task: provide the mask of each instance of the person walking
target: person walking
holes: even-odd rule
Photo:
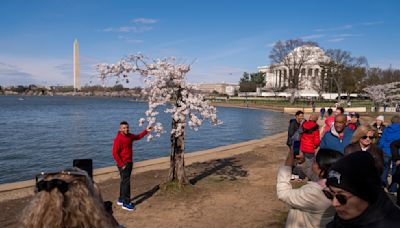
[[[133,141],[138,140],[142,138],[150,131],[151,131],[152,127],[148,127],[140,133],[136,135],[129,133],[129,125],[126,121],[122,121],[119,127],[119,131],[116,136],[114,140],[112,151],[113,156],[118,168],[121,180],[120,185],[120,194],[117,203],[119,205],[124,209],[130,211],[134,211],[135,207],[131,202],[131,174],[133,166]]]

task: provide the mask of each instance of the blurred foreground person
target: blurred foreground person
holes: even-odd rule
[[[55,228],[78,227],[118,227],[118,224],[111,214],[106,211],[98,190],[94,185],[87,173],[77,168],[73,168],[56,173],[44,173],[37,175],[36,192],[31,201],[23,211],[20,222],[20,227],[35,228],[48,227]]]
[[[400,208],[395,205],[389,198],[387,194],[383,189],[381,185],[380,176],[375,164],[373,157],[368,153],[362,152],[354,152],[344,157],[334,164],[329,172],[326,184],[327,186],[323,191],[328,199],[330,199],[336,211],[334,219],[327,227],[358,227],[389,228],[400,227]]]
[[[277,194],[279,199],[289,205],[290,207],[289,213],[286,222],[286,227],[291,227],[295,228],[302,227],[324,227],[328,222],[332,221],[335,212],[330,202],[324,195],[322,191],[325,187],[325,184],[328,172],[330,168],[342,155],[340,152],[327,149],[320,149],[313,160],[312,169],[315,175],[319,177],[318,181],[309,181],[304,185],[299,188],[294,189],[290,182],[293,163],[294,165],[294,157],[292,152],[289,152],[285,165],[279,168],[277,179]]]

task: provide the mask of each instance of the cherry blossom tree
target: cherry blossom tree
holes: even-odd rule
[[[376,85],[369,86],[363,89],[366,93],[367,92],[373,101],[376,107],[378,107],[386,101],[393,102],[399,102],[400,100],[400,82],[391,82],[393,83],[388,83],[384,84]]]
[[[116,77],[118,81],[124,80],[129,81],[130,74],[137,74],[141,76],[144,82],[145,87],[142,91],[148,100],[148,109],[145,113],[146,118],[141,118],[138,125],[143,125],[146,121],[149,126],[154,126],[152,132],[149,133],[147,140],[150,141],[154,136],[158,137],[165,132],[163,125],[157,119],[159,109],[164,107],[164,112],[170,114],[172,119],[172,129],[170,133],[171,148],[168,181],[177,181],[180,185],[187,184],[188,180],[184,169],[185,129],[188,126],[196,132],[206,119],[214,125],[223,123],[217,117],[217,113],[216,108],[210,105],[201,94],[196,94],[194,88],[187,84],[185,75],[190,71],[190,65],[176,63],[176,59],[172,57],[163,59],[150,60],[150,59],[141,54],[128,56],[115,64],[99,64],[95,67],[99,73],[99,78],[102,80],[112,77]]]

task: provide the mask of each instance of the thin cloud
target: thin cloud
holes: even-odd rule
[[[12,85],[10,84],[17,85],[22,85],[31,84],[36,82],[33,75],[22,70],[17,66],[6,63],[0,62],[0,73],[1,79],[0,84],[4,85],[7,84]]]
[[[348,25],[344,25],[339,27],[329,28],[323,28],[315,29],[316,32],[321,32],[334,31],[345,30],[353,28],[353,25],[349,24]]]
[[[342,38],[337,38],[326,40],[329,42],[340,42],[344,40],[344,38],[340,37]]]
[[[122,40],[127,43],[133,44],[137,44],[142,43],[145,41],[138,39],[130,38],[123,36],[118,36],[118,39]]]
[[[373,22],[365,22],[361,24],[365,26],[370,26],[382,24],[385,22],[383,21],[375,21]]]
[[[301,39],[306,40],[312,39],[316,39],[321,38],[327,36],[324,34],[313,34],[309,35],[301,37]]]
[[[136,33],[148,31],[153,29],[153,27],[147,26],[122,26],[124,27],[113,28],[111,27],[100,30],[103,32],[121,32],[125,33],[132,32],[136,32]]]
[[[345,34],[347,33],[343,34],[334,35],[334,37],[359,37],[364,35],[360,34]]]
[[[130,21],[136,23],[141,24],[154,24],[158,22],[158,20],[157,19],[147,18],[137,18]]]

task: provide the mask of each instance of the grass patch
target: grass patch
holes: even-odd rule
[[[160,185],[160,187],[161,191],[166,193],[170,193],[174,194],[175,193],[188,193],[192,191],[193,190],[193,186],[189,184],[184,185],[180,184],[176,181],[170,181]]]

